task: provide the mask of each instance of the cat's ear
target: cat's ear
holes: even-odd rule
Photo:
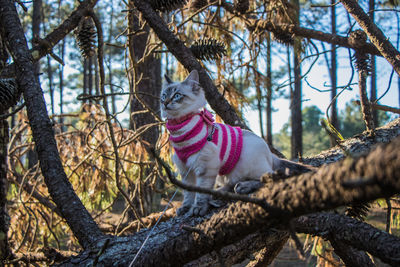
[[[170,84],[174,82],[165,74],[164,76],[167,83]]]
[[[199,83],[199,78],[198,71],[196,70],[192,70],[185,80],[184,81],[184,82],[193,81],[197,83]]]

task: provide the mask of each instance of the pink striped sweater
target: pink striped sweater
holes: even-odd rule
[[[170,141],[179,159],[186,163],[187,159],[193,154],[199,151],[203,148],[207,141],[213,142],[219,148],[219,157],[222,163],[219,173],[221,175],[229,174],[235,166],[240,156],[243,144],[242,130],[238,127],[234,127],[225,124],[215,123],[212,114],[207,110],[205,109],[199,113],[188,115],[178,119],[171,119],[167,121],[166,126],[170,134]]]

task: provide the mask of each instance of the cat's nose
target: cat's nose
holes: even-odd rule
[[[163,104],[166,110],[167,108],[168,110],[168,103],[169,105],[170,101],[165,101]]]

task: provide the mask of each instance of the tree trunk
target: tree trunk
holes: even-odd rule
[[[15,63],[17,84],[21,87],[26,105],[27,109],[27,113],[40,163],[41,171],[51,197],[56,204],[64,218],[67,222],[75,236],[83,247],[87,248],[92,244],[103,236],[98,227],[75,193],[64,171],[57,148],[51,121],[48,116],[46,106],[41,88],[36,75],[33,71],[32,57],[29,51],[22,26],[20,22],[14,1],[8,0],[0,0],[0,26],[4,32],[4,36],[8,41],[8,48],[12,55]]]
[[[6,206],[7,202],[7,150],[9,135],[8,124],[6,120],[0,120],[0,262],[3,262],[10,254],[10,250],[8,244],[8,239],[7,235],[8,231],[10,218],[9,217]]]
[[[375,102],[377,98],[376,76],[376,57],[373,55],[371,55],[370,68],[370,83],[370,100],[371,102]],[[374,19],[375,0],[369,0],[369,16],[372,22],[374,23]],[[373,119],[375,127],[379,127],[379,123],[378,110],[374,109],[373,108],[372,113]]]
[[[268,144],[268,145],[272,146],[273,145],[272,132],[272,70],[271,49],[271,34],[267,32],[267,50],[266,67],[267,75],[266,88],[267,92],[266,101],[266,140]]]
[[[262,93],[260,86],[260,76],[256,69],[254,69],[255,82],[256,90],[257,107],[258,111],[259,118],[259,122],[261,137],[264,138],[264,132],[263,127],[264,127],[263,123],[263,119],[262,98],[263,98]]]
[[[112,57],[113,57],[112,53],[112,49],[111,46],[109,50],[108,61],[108,78],[110,86],[110,93],[113,94],[114,92],[113,79],[113,75],[112,66],[113,62]],[[109,26],[109,30],[108,43],[112,43],[114,16],[114,5],[113,0],[111,0],[110,7],[111,5],[110,19]],[[111,108],[112,114],[116,114],[117,111],[116,106],[116,96],[112,94],[111,99]]]
[[[132,95],[130,106],[131,115],[130,118],[130,128],[134,130],[157,121],[155,115],[159,109],[159,97],[161,90],[161,61],[152,54],[146,55],[147,42],[150,35],[150,27],[146,26],[140,35],[133,34],[140,29],[142,24],[139,20],[138,14],[134,12],[129,12],[129,34],[128,41],[130,62],[133,69],[130,74],[131,82],[130,84],[132,88],[130,88]],[[139,180],[135,185],[143,191],[141,201],[139,201],[142,213],[141,215],[144,216],[150,212],[152,204],[152,191],[149,186],[149,183],[143,183],[141,179],[147,176],[150,172],[150,168],[144,167],[140,169]],[[159,128],[153,126],[143,133],[141,137],[143,141],[151,145],[155,145],[159,135]],[[132,192],[137,191],[131,188]]]
[[[92,56],[88,58],[88,77],[87,75],[88,83],[88,93],[91,97],[93,94],[93,67],[94,57]],[[90,100],[89,102],[91,102]]]
[[[331,107],[330,122],[337,130],[341,130],[339,128],[338,116],[337,105],[336,93],[337,95],[337,68],[336,49],[336,45],[332,43],[331,48],[331,65],[330,69],[331,87]],[[331,0],[331,32],[334,36],[336,33],[336,8],[335,1]],[[330,137],[330,142],[331,146],[332,146],[336,145],[336,140],[332,137]]]
[[[59,67],[59,100],[60,114],[63,114],[64,112],[64,71],[64,67],[65,66],[61,65]],[[65,39],[63,39],[61,44],[60,47],[60,56],[63,61],[64,61],[65,53]],[[64,118],[65,117],[61,116],[60,115],[59,122],[63,126]]]
[[[302,136],[302,99],[301,76],[301,68],[300,64],[301,56],[301,39],[296,38],[294,42],[294,64],[293,68],[294,74],[294,88],[291,100],[291,158],[294,159],[302,156],[303,151]],[[295,0],[294,3],[297,12],[296,17],[296,22],[299,26],[299,18],[300,10],[299,1]]]

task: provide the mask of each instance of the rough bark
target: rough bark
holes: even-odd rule
[[[156,122],[156,121],[152,112],[158,113],[159,107],[159,97],[161,90],[161,59],[152,54],[145,55],[147,42],[150,34],[150,29],[147,25],[142,31],[141,34],[134,34],[142,28],[136,13],[130,11],[129,18],[129,33],[128,37],[130,58],[131,60],[133,83],[131,88],[133,96],[131,102],[131,112],[130,125],[131,129],[135,129],[147,124]],[[146,141],[152,144],[155,144],[158,138],[158,128],[154,127],[143,134],[142,138]],[[136,62],[142,59],[144,60],[140,62]],[[147,111],[145,112],[138,113],[141,111]],[[135,112],[139,114],[131,114]]]
[[[272,262],[272,261],[281,250],[289,238],[289,234],[285,231],[281,231],[274,229],[264,229],[250,235],[234,244],[225,247],[220,250],[219,255],[215,252],[206,255],[194,261],[188,263],[183,266],[187,267],[208,266],[217,266],[221,264],[221,262],[226,266],[232,266],[233,264],[240,263],[249,258],[252,258],[253,251],[261,251],[257,254],[256,259],[247,264],[247,267],[254,266],[266,266]],[[257,256],[262,254],[262,259]],[[258,264],[264,264],[262,265],[256,265]]]
[[[368,155],[361,156],[354,160],[350,159],[319,168],[316,172],[311,172],[281,181],[273,183],[269,183],[257,193],[255,197],[264,199],[267,204],[283,211],[270,213],[256,204],[236,202],[214,214],[209,214],[204,218],[188,218],[176,217],[158,226],[151,236],[135,262],[135,266],[178,266],[225,246],[234,243],[261,228],[279,226],[284,228],[291,218],[318,211],[326,210],[352,203],[368,201],[381,197],[387,197],[396,193],[400,192],[400,183],[397,178],[400,174],[400,154],[397,149],[400,144],[400,137],[387,145],[379,147]],[[131,262],[150,230],[144,230],[133,236],[112,238],[104,252],[98,259],[99,264],[127,265]],[[364,249],[377,256],[387,263],[396,258],[391,254],[397,251],[388,251],[389,255],[380,253],[378,248],[369,248],[381,243],[372,243],[349,244],[359,249]],[[72,258],[66,263],[80,265],[93,264],[95,255],[89,251],[85,251],[77,257]],[[388,240],[395,248],[399,243],[399,239],[391,236]],[[368,176],[368,183],[359,182],[358,178]],[[397,131],[392,136],[399,136],[399,120],[397,120]],[[343,232],[339,237],[347,241]],[[183,230],[195,227],[194,231]],[[354,188],[358,182],[360,187]]]
[[[386,263],[396,266],[400,266],[400,238],[381,230],[377,229],[370,225],[361,221],[345,216],[337,214],[325,213],[318,213],[297,218],[294,223],[296,231],[325,237],[334,236],[334,239],[352,247],[365,251],[381,259]],[[365,259],[360,259],[360,266],[370,266]],[[363,262],[366,264],[361,264]]]
[[[8,245],[8,240],[7,236],[10,218],[9,217],[6,206],[7,201],[6,197],[7,189],[7,150],[9,135],[8,128],[8,124],[6,120],[0,120],[0,264],[9,256],[10,252]]]
[[[52,128],[52,124],[48,116],[42,90],[41,89],[38,80],[33,71],[32,57],[28,49],[27,44],[21,24],[13,1],[9,0],[0,0],[0,24],[9,44],[8,48],[12,55],[15,63],[16,70],[16,78],[18,85],[22,88],[27,110],[27,112],[37,152],[39,156],[41,170],[50,194],[75,236],[83,247],[86,248],[102,236],[98,227],[75,193],[65,174],[58,152]]]
[[[344,158],[345,154],[342,147],[351,155],[355,155],[367,152],[374,144],[381,143],[386,143],[391,142],[394,136],[400,135],[400,119],[396,119],[386,125],[375,130],[375,137],[371,137],[368,133],[365,132],[361,134],[356,135],[352,138],[347,139],[341,143],[341,147],[336,146],[328,150],[324,151],[317,155],[313,157],[303,159],[303,163],[317,167],[326,164],[332,163]]]
[[[357,1],[353,0],[340,0],[344,7],[347,11],[357,21],[360,26],[368,36],[371,42],[374,44],[381,54],[392,66],[395,71],[400,75],[400,54],[398,50],[393,46],[389,40],[384,34],[363,10],[359,5]]]
[[[168,49],[187,70],[191,71],[195,69],[199,72],[199,77],[200,83],[204,89],[207,100],[214,111],[228,124],[242,127],[247,129],[247,127],[232,107],[218,90],[204,68],[201,65],[193,55],[190,49],[181,41],[176,37],[174,33],[170,31],[166,24],[156,12],[152,8],[148,2],[143,0],[133,0],[134,5],[141,13],[143,17],[156,34],[161,41],[166,45]]]
[[[333,236],[332,235],[329,239],[329,240],[331,244],[334,249],[334,252],[340,257],[347,267],[359,267],[357,266],[371,267],[375,266],[368,255],[363,251],[358,250],[353,248],[353,247],[347,245]]]

